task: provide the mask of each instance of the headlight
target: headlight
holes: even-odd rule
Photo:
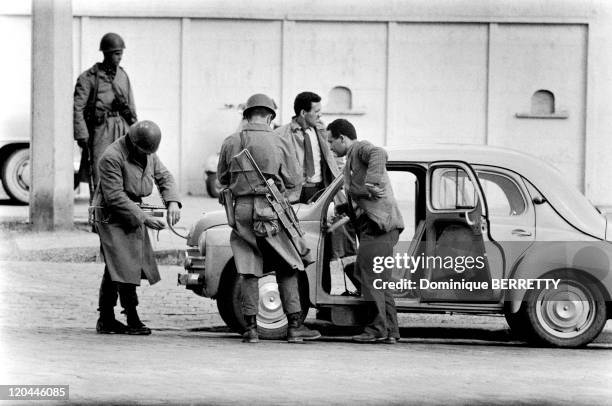
[[[202,232],[198,239],[198,247],[199,251],[202,256],[205,256],[206,250],[206,231],[205,231],[203,232]]]

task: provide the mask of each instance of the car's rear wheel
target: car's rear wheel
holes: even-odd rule
[[[274,273],[259,278],[259,296],[257,320],[259,337],[265,339],[284,339],[286,335],[288,322],[283,309]],[[240,333],[244,332],[245,324],[241,308],[240,277],[233,266],[226,269],[222,277],[219,292],[217,296],[217,305],[220,315],[228,327],[234,331]],[[302,318],[305,318],[308,310],[307,297],[307,289],[303,286],[307,283],[300,277],[300,288],[302,304]]]
[[[559,279],[559,284],[556,289],[552,287],[544,287],[530,291],[526,296],[525,313],[530,326],[530,338],[537,343],[561,347],[579,347],[587,344],[597,337],[604,327],[606,320],[606,304],[602,292],[595,282],[570,269],[563,271],[557,271],[547,275],[547,279]]]
[[[30,153],[28,148],[21,148],[14,151],[8,155],[2,167],[2,183],[6,193],[13,199],[22,203],[28,203],[29,199],[30,181]]]

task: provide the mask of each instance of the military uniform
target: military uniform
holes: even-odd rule
[[[78,141],[86,141],[88,145],[88,152],[93,173],[89,174],[90,168],[87,159],[88,155],[83,151],[79,173],[80,181],[89,181],[89,175],[94,189],[97,185],[99,178],[97,163],[107,147],[120,137],[126,134],[130,125],[136,122],[136,113],[133,94],[128,75],[120,66],[115,69],[106,69],[102,63],[97,63],[81,74],[77,80],[74,93],[73,117],[74,131],[74,139]],[[128,104],[132,117],[129,122],[117,110],[117,104],[112,102],[116,99],[115,93],[120,94]],[[94,112],[90,124],[86,122],[85,111],[88,105],[89,100],[95,96],[94,104]]]
[[[254,232],[253,219],[256,199],[263,197],[265,190],[249,168],[233,157],[244,149],[248,149],[262,172],[268,178],[273,178],[280,191],[294,187],[299,179],[290,152],[268,125],[247,123],[242,131],[226,138],[221,148],[217,174],[221,187],[229,187],[232,191],[235,203],[234,207],[236,224],[230,236],[230,242],[237,270],[239,274],[259,277],[263,276],[264,262],[267,270],[275,270],[284,309],[287,314],[301,311],[297,281],[297,271],[303,271],[304,267],[301,258],[284,233],[265,237],[257,237]],[[256,285],[245,290],[251,294],[243,295],[243,312],[245,316],[257,314],[257,299],[258,295],[257,278],[248,278],[249,283]]]
[[[119,139],[109,146],[102,155],[99,163],[100,183],[94,195],[93,204],[96,209],[96,225],[106,266],[100,290],[100,310],[112,308],[116,305],[118,292],[124,308],[134,308],[138,304],[135,287],[140,284],[141,278],[146,278],[151,285],[159,281],[160,277],[148,233],[144,223],[147,215],[136,205],[146,196],[151,194],[155,182],[165,203],[180,202],[175,181],[170,173],[155,154],[146,155],[146,162],[138,162],[128,146],[129,141],[127,136]]]

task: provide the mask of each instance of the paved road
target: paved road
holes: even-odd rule
[[[253,346],[242,344],[238,336],[223,329],[214,301],[200,298],[173,283],[178,267],[164,266],[161,270],[163,281],[152,287],[145,286],[140,289],[142,317],[155,333],[147,337],[95,335],[96,293],[103,265],[32,262],[0,262],[0,384],[70,384],[70,400],[77,403],[114,402],[118,403],[291,404],[540,404],[596,405],[612,403],[612,327],[610,323],[596,344],[580,350],[538,349],[512,340],[501,317],[434,316],[405,315],[401,317],[402,339],[396,346],[350,344],[346,331],[332,332],[319,342],[296,345],[270,340]]]

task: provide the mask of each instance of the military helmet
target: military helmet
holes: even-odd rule
[[[128,135],[129,139],[138,149],[147,154],[151,154],[157,151],[161,140],[161,131],[157,124],[151,121],[145,120],[134,123],[129,129]]]
[[[249,111],[254,108],[258,107],[262,107],[268,109],[272,114],[272,120],[276,117],[275,109],[277,108],[276,104],[273,99],[264,94],[255,94],[248,98],[246,103],[245,108],[243,112],[243,117],[246,117]]]
[[[112,52],[120,50],[125,49],[125,44],[121,36],[115,33],[106,33],[102,38],[100,42],[100,51],[105,52]]]

